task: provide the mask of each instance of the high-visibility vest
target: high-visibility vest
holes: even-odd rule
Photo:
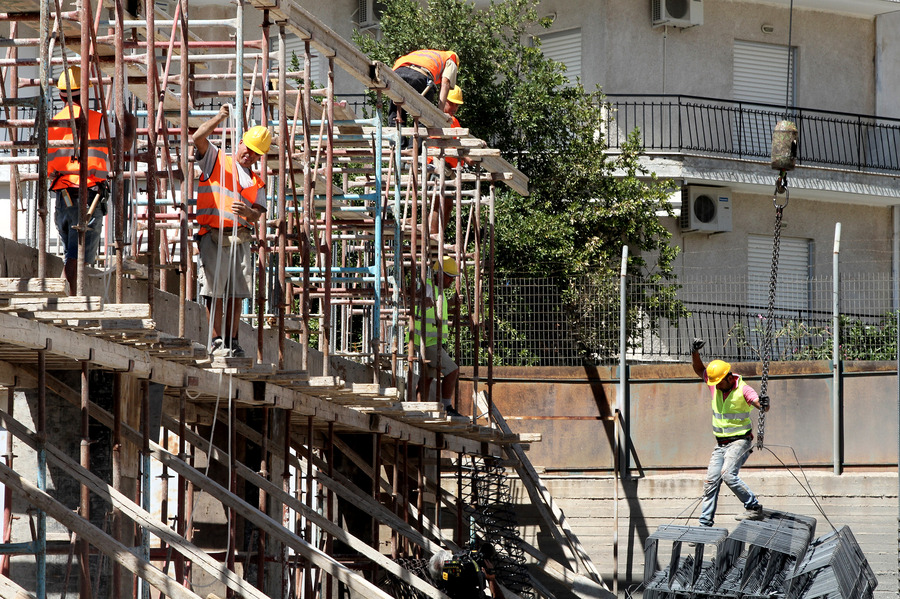
[[[455,169],[458,163],[458,158],[454,157],[444,157],[445,162],[449,168]],[[457,128],[461,127],[459,120],[453,115],[451,122],[451,128]],[[433,162],[433,158],[434,157],[430,156],[426,159],[429,164]],[[435,139],[433,136],[431,139]]]
[[[425,326],[424,343],[427,348],[438,343],[438,335],[435,306],[425,307]],[[438,288],[430,280],[428,284],[431,289],[431,295],[435,303],[441,298],[442,312],[440,338],[446,340],[449,334],[448,317],[448,301],[446,297],[438,298]],[[414,312],[414,322],[412,331],[412,338],[413,342],[417,347],[420,343],[420,334],[422,323],[422,317],[418,304]],[[406,335],[406,342],[408,343],[410,339],[410,332],[408,331]]]
[[[401,57],[396,60],[393,66],[393,71],[402,66],[413,65],[422,67],[429,71],[432,75],[433,81],[438,85],[441,81],[443,72],[446,65],[447,61],[451,60],[458,65],[459,61],[456,53],[451,51],[429,50],[418,50]]]
[[[255,204],[259,189],[264,188],[265,184],[257,174],[251,171],[252,184],[235,193],[232,187],[239,184],[237,173],[233,173],[233,157],[218,149],[215,164],[209,177],[205,178],[201,177],[198,190],[196,220],[200,227],[200,235],[205,234],[210,229],[228,229],[234,226],[235,221],[239,227],[250,227],[251,223],[245,219],[234,214],[231,210],[231,206],[234,200],[241,197],[251,205]]]
[[[711,404],[712,410],[712,424],[714,435],[718,438],[724,438],[741,436],[751,431],[751,406],[747,403],[743,393],[744,384],[742,377],[735,375],[737,380],[732,390],[725,397],[722,391],[718,389],[713,385],[709,385],[712,396]]]
[[[72,147],[58,147],[48,149],[48,173],[51,180],[51,190],[57,190],[73,187],[79,187],[80,182],[79,167],[79,149]],[[107,180],[109,176],[109,157],[107,145],[99,145],[89,144],[87,152],[87,187],[93,187]],[[88,109],[88,140],[97,140],[101,138],[102,113]],[[49,127],[48,136],[49,141],[72,141],[74,136],[71,128],[64,126]],[[53,118],[58,119],[69,119],[71,115],[67,105]],[[81,107],[73,104],[75,120],[79,118]]]

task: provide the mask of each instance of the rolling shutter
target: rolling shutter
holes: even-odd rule
[[[786,95],[789,89],[791,104],[795,104],[795,93],[796,49],[794,49],[791,65],[790,85],[787,76],[789,57],[787,46],[734,40],[733,89],[733,100],[783,106],[786,100]]]
[[[296,55],[298,62],[298,70],[303,71],[304,44],[303,40],[297,35],[290,33],[285,33],[286,57],[286,71],[292,71],[292,54]],[[322,85],[324,78],[322,75],[322,62],[314,47],[311,47],[311,59],[310,63],[313,85]],[[277,40],[272,49],[277,50]]]
[[[570,85],[574,85],[577,79],[581,77],[582,67],[582,35],[581,28],[546,34],[539,37],[541,44],[541,49],[545,57],[552,59],[565,65],[567,69],[565,73]]]
[[[811,242],[807,239],[782,237],[780,241],[775,303],[776,313],[790,315],[809,309],[809,247]],[[764,309],[768,306],[769,286],[771,276],[773,239],[767,236],[751,235],[748,238],[748,304],[755,309]]]

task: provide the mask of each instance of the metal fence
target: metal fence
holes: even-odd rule
[[[772,134],[777,122],[786,118],[796,124],[799,132],[798,163],[810,166],[828,166],[875,172],[900,172],[900,120],[857,114],[778,106],[681,95],[630,95],[608,94],[604,106],[608,145],[612,149],[620,148],[630,133],[637,128],[645,150],[668,151],[730,157],[769,160]]]
[[[507,278],[496,284],[494,328],[494,364],[528,366],[575,366],[616,362],[619,357],[619,279],[583,279],[567,283],[554,279]],[[705,338],[709,354],[726,360],[751,361],[761,358],[766,325],[767,305],[748,303],[751,287],[768,284],[742,277],[680,281],[667,293],[657,285],[631,280],[627,282],[627,358],[632,361],[652,362],[687,361],[692,337]],[[831,359],[834,338],[833,287],[832,277],[778,280],[778,291],[773,324],[772,361]],[[896,312],[891,308],[893,281],[889,275],[849,273],[841,276],[838,292],[841,355],[844,360],[896,360]],[[461,364],[473,364],[472,345],[464,335],[460,358]],[[488,355],[482,348],[480,363],[485,364]]]

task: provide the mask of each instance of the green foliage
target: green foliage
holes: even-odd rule
[[[846,315],[839,315],[840,337],[841,360],[895,360],[897,356],[897,311],[885,313],[875,325]],[[833,356],[833,330],[831,326],[821,326],[791,319],[773,328],[772,360],[830,360]],[[750,350],[757,358],[761,359],[765,334],[765,318],[759,315],[750,326],[740,323],[734,324],[729,331],[728,340],[738,347]]]
[[[462,0],[430,0],[425,6],[414,0],[386,0],[379,39],[360,33],[353,39],[366,54],[389,65],[398,57],[419,48],[452,49],[460,58],[459,84],[466,100],[456,116],[473,135],[500,149],[503,157],[529,177],[529,196],[521,196],[501,185],[497,189],[495,269],[498,275],[557,276],[576,310],[571,317],[576,321],[592,307],[580,303],[576,279],[589,275],[598,280],[618,272],[623,244],[629,246],[628,274],[653,284],[659,293],[646,294],[641,301],[654,304],[654,311],[679,311],[670,283],[677,247],[669,246],[670,235],[656,213],[670,213],[667,200],[671,186],[643,168],[640,161],[643,149],[635,132],[617,155],[607,153],[602,93],[585,90],[581,84],[568,85],[563,65],[543,56],[538,37],[551,23],[538,18],[538,0],[498,0],[481,10]],[[651,312],[649,307],[634,306],[635,311]]]

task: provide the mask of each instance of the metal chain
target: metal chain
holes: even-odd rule
[[[787,188],[787,176],[785,171],[781,171],[776,181],[776,187],[773,201],[776,211],[773,241],[773,249],[769,288],[769,298],[766,315],[762,354],[762,375],[760,391],[760,397],[768,397],[767,386],[768,388],[769,365],[771,358],[774,332],[774,314],[781,229],[784,208],[788,205],[789,195]],[[765,410],[761,410],[758,419],[758,429],[757,448],[762,449],[764,444],[765,426]],[[777,197],[779,193],[785,194],[784,204],[779,204]]]

